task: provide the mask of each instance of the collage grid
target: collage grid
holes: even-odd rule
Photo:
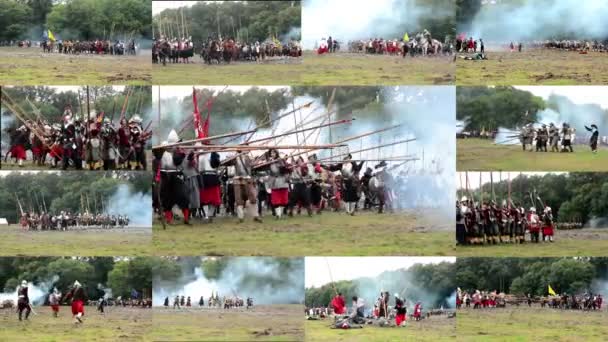
[[[300,1],[0,0],[0,341],[604,341],[608,332],[608,251],[608,28],[602,22],[608,15],[604,0],[304,0]]]

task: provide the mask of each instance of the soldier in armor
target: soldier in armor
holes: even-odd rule
[[[83,323],[82,316],[84,316],[84,304],[87,300],[87,296],[85,291],[81,284],[76,280],[74,283],[73,288],[66,294],[65,300],[72,300],[71,308],[73,317],[75,319],[75,323]]]
[[[284,210],[287,211],[287,207],[289,204],[289,184],[288,179],[290,170],[289,166],[284,159],[279,156],[279,151],[272,149],[268,151],[268,159],[272,162],[269,166],[270,175],[269,179],[270,193],[270,202],[276,219],[281,219]]]
[[[546,125],[543,124],[542,127],[537,130],[536,143],[536,152],[542,151],[543,152],[547,152],[547,143],[549,136],[548,131]]]
[[[308,165],[301,156],[297,161],[293,161],[294,166],[291,168],[290,181],[292,188],[289,201],[289,216],[293,216],[293,212],[296,207],[301,208],[305,208],[309,216],[312,216],[311,196],[310,191],[310,185],[312,182],[312,178],[309,172]]]
[[[561,152],[573,152],[572,142],[574,131],[567,123],[564,123],[561,131],[562,137],[562,147]]]
[[[91,129],[89,133],[90,137],[86,143],[86,149],[85,147],[86,155],[86,160],[89,170],[100,170],[102,166],[102,141],[99,135],[99,131],[96,127]]]
[[[57,318],[59,313],[59,306],[61,299],[61,293],[56,289],[58,288],[54,288],[52,293],[49,296],[49,303],[51,307],[53,315],[53,317]]]
[[[71,161],[76,170],[82,170],[82,160],[83,142],[80,130],[80,123],[76,118],[76,121],[67,123],[63,130],[61,143],[63,148],[63,164],[62,169],[67,170]]]
[[[216,151],[211,153],[198,155],[198,169],[201,181],[200,194],[200,198],[199,200],[203,210],[204,220],[208,222],[211,222],[215,214],[215,209],[221,207],[221,184],[217,169],[220,165],[220,156]]]
[[[139,170],[146,170],[147,166],[145,152],[145,143],[147,138],[144,134],[142,126],[142,118],[138,115],[134,115],[129,121],[129,140],[130,138],[129,147],[130,145],[128,161],[130,164],[130,169]]]
[[[461,201],[456,203],[456,237],[457,245],[463,245],[467,244],[467,228],[465,222],[466,215],[468,214],[467,199],[466,197],[462,197]]]
[[[551,152],[559,152],[559,146],[558,148],[559,138],[559,129],[552,123],[550,123],[548,131],[549,137],[549,144],[551,147]]]
[[[101,141],[101,155],[103,162],[103,170],[112,170],[116,169],[116,163],[118,148],[117,149],[118,139],[118,135],[111,122],[109,118],[105,118],[102,126],[100,135]]]
[[[123,118],[120,121],[120,126],[118,130],[118,140],[119,162],[119,169],[128,169],[127,165],[131,150],[131,143],[130,130],[127,123],[127,120]]]
[[[187,156],[185,161],[178,166],[178,170],[180,170],[183,175],[184,179],[184,188],[186,196],[188,200],[189,206],[189,213],[191,216],[197,211],[200,206],[200,197],[199,174],[197,163],[196,164],[197,158],[192,150]]]
[[[245,207],[256,222],[262,222],[257,210],[256,199],[257,191],[255,181],[253,178],[252,162],[248,154],[237,151],[237,156],[232,160],[225,164],[234,166],[235,174],[233,178],[234,195],[235,199],[237,216],[240,222],[244,222],[245,212]]]
[[[599,137],[599,133],[597,125],[593,124],[589,127],[585,126],[585,129],[588,131],[592,134],[589,141],[589,145],[593,153],[597,153],[598,141]]]
[[[23,320],[23,314],[25,311],[25,320],[28,320],[31,312],[31,306],[29,298],[28,289],[28,284],[26,280],[23,280],[20,287],[19,287],[17,292],[18,294],[17,306],[19,322]]]
[[[162,199],[163,212],[167,223],[172,223],[173,219],[173,207],[176,205],[181,209],[184,216],[184,224],[189,225],[190,211],[189,207],[188,196],[181,165],[185,161],[186,156],[185,152],[178,148],[171,150],[166,150],[159,154],[161,159],[160,164],[160,176],[162,179],[159,191]],[[175,130],[171,130],[166,143],[170,144],[179,142],[179,138]]]
[[[542,215],[542,241],[548,241],[553,242],[554,230],[553,217],[551,207],[547,206],[546,205]]]
[[[536,212],[536,208],[535,207],[531,207],[528,214],[527,220],[531,237],[531,241],[537,243],[539,242],[540,225],[541,225],[540,219]]]

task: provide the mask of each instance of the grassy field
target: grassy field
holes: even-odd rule
[[[433,316],[418,322],[412,321],[408,321],[405,327],[381,327],[366,325],[361,329],[342,330],[340,329],[330,329],[333,324],[333,319],[328,319],[324,321],[305,321],[306,342],[334,341],[339,342],[381,342],[404,341],[454,341],[456,336],[456,319],[450,319],[445,316]]]
[[[255,306],[253,310],[248,311],[242,310],[211,310],[194,308],[178,310],[159,308],[154,308],[153,320],[152,339],[158,341],[302,341],[304,337],[304,327],[303,323],[304,309],[302,305],[269,305],[267,306]]]
[[[151,84],[151,59],[149,55],[143,53],[138,56],[114,56],[45,54],[38,48],[25,49],[21,48],[1,47],[0,52],[0,77],[2,84],[11,85],[69,85],[84,84],[88,85],[129,84],[134,84],[138,85]]]
[[[157,221],[153,227],[154,254],[159,255],[198,255],[287,256],[324,255],[364,256],[401,255],[449,255],[454,236],[449,224],[432,223],[431,219],[440,215],[431,212],[426,214],[416,213],[384,214],[365,212],[352,217],[342,213],[325,213],[311,217],[303,215],[278,221],[270,216],[265,218],[264,223],[256,223],[249,219],[240,224],[233,217],[217,219],[213,224],[204,225],[197,222],[191,226],[177,225],[168,226],[165,231]]]
[[[608,171],[608,148],[600,148],[597,154],[593,154],[588,146],[582,145],[574,145],[574,153],[531,152],[522,150],[521,145],[495,145],[492,140],[472,139],[457,139],[457,170],[462,171],[560,171],[580,171],[587,172]]]
[[[258,64],[250,62],[216,65],[209,66],[202,63],[199,59],[195,58],[195,63],[189,64],[153,65],[153,80],[155,84],[194,84],[217,85],[229,84],[234,85],[372,85],[380,84],[387,85],[420,84],[450,84],[454,83],[455,65],[450,58],[408,58],[366,55],[343,53],[319,56],[311,52],[305,52],[303,59],[279,61],[274,61]]]
[[[0,341],[7,341],[48,342],[90,341],[147,341],[146,334],[150,331],[152,320],[152,310],[137,308],[121,308],[107,307],[105,316],[98,314],[95,307],[85,307],[84,323],[80,325],[73,323],[70,306],[61,306],[59,318],[53,318],[50,307],[37,307],[33,308],[39,315],[31,315],[29,321],[18,321],[16,312],[11,309],[0,310]]]
[[[605,309],[601,312],[588,312],[550,309],[546,308],[510,307],[503,309],[478,310],[468,309],[459,310],[457,318],[457,335],[459,341],[573,341],[605,341],[608,334],[608,313]]]
[[[0,256],[7,256],[118,256],[122,255],[135,256],[151,255],[151,229],[131,227],[123,229],[103,229],[76,231],[23,231],[17,224],[9,226],[0,226]]]
[[[452,57],[438,58],[418,58],[391,56],[383,56],[362,54],[342,53],[319,55],[309,52],[304,55],[302,75],[301,82],[306,85],[403,85],[407,84],[428,85],[445,85],[454,83],[455,66]]]
[[[167,66],[157,65],[152,65],[153,80],[154,84],[172,85],[182,85],[186,84],[203,85],[283,85],[300,84],[301,59],[280,60],[267,62],[258,64],[254,62],[244,62],[216,65],[208,65],[204,63],[197,57],[192,60],[196,63],[186,64],[167,64]]]
[[[520,53],[516,52],[503,51],[499,52],[487,51],[488,60],[469,60],[457,59],[456,84],[461,85],[578,85],[602,85],[608,83],[608,54],[604,53],[592,52],[588,54],[544,49],[534,49],[526,50],[524,46],[524,52]]]
[[[459,257],[507,257],[511,256],[526,257],[588,256],[605,256],[608,243],[608,228],[601,228],[595,229],[588,228],[580,230],[557,230],[555,233],[555,243],[548,242],[536,244],[528,242],[524,244],[508,244],[455,247],[453,254]]]

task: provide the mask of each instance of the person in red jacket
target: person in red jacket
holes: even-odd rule
[[[341,293],[339,293],[331,300],[331,305],[334,311],[335,315],[341,315],[345,314],[345,302],[344,298]]]
[[[406,310],[405,299],[401,299],[397,293],[395,295],[395,308],[396,312],[395,321],[396,325],[399,326],[407,320]]]

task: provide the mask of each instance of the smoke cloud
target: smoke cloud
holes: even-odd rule
[[[228,259],[228,263],[221,273],[219,279],[209,279],[204,273],[202,267],[196,267],[193,273],[184,274],[180,279],[168,281],[155,277],[153,281],[153,305],[162,306],[165,298],[169,297],[171,302],[176,295],[191,297],[196,303],[202,295],[206,303],[211,294],[218,293],[220,298],[224,296],[231,297],[237,295],[242,298],[252,297],[255,304],[269,305],[274,304],[298,304],[304,301],[304,265],[303,258],[291,259],[292,267],[288,270],[283,269],[278,259],[266,257],[237,257]]]
[[[31,282],[28,282],[28,294],[30,301],[31,305],[42,305],[44,304],[49,293],[53,286],[59,279],[59,275],[55,275],[47,281],[44,281],[36,285]],[[14,292],[6,293],[0,293],[0,302],[7,300],[13,301],[15,305],[17,304],[18,294],[18,286]]]
[[[152,227],[152,199],[151,194],[145,194],[141,192],[132,192],[130,186],[126,184],[120,184],[115,193],[109,198],[106,213],[112,215],[128,215],[131,225],[142,227]]]
[[[304,0],[302,9],[303,43],[303,49],[314,49],[319,40],[331,36],[344,44],[350,40],[366,39],[380,37],[387,39],[401,39],[405,32],[422,31],[421,21],[426,18],[438,19],[443,17],[447,19],[454,16],[454,9],[450,6],[445,6],[440,9],[432,10],[430,6],[425,6],[416,0],[392,0],[360,1],[338,0],[331,1],[321,0]]]
[[[470,24],[460,26],[459,31],[464,32],[469,36],[502,42],[511,41],[522,41],[552,39],[608,39],[608,25],[604,25],[605,19],[608,15],[608,3],[604,0],[587,0],[583,1],[575,0],[536,0],[532,1],[517,2],[516,4],[489,2],[483,5]]]

